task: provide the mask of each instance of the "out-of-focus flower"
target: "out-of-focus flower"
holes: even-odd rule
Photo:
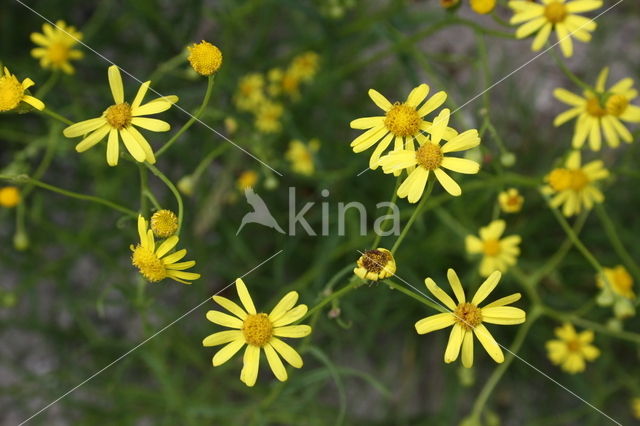
[[[73,48],[77,43],[82,40],[83,35],[73,26],[67,26],[64,21],[60,20],[56,22],[55,27],[47,23],[43,23],[43,33],[32,32],[30,37],[33,42],[40,46],[31,50],[31,54],[35,59],[39,59],[41,67],[46,69],[61,70],[67,74],[73,74],[75,70],[69,61],[74,60],[78,60],[83,58],[83,52]]]
[[[230,116],[224,119],[224,124],[227,134],[231,135],[235,133],[236,132],[238,128],[238,124],[235,118]]]
[[[258,130],[264,133],[278,133],[282,128],[281,117],[284,111],[282,104],[270,101],[264,101],[259,107],[256,112],[255,121],[255,125]]]
[[[169,254],[179,242],[178,236],[172,236],[168,238],[156,247],[156,244],[153,232],[148,226],[147,222],[142,216],[138,216],[138,231],[140,239],[140,243],[136,246],[131,245],[130,248],[133,253],[132,258],[132,263],[147,280],[151,282],[158,282],[166,278],[169,278],[184,284],[191,284],[191,281],[200,278],[200,274],[185,271],[192,267],[197,263],[194,261],[187,261],[179,262],[187,253],[186,248]]]
[[[640,397],[637,397],[632,399],[631,403],[631,407],[633,416],[637,419],[640,419]]]
[[[606,67],[600,73],[595,86],[595,91],[586,90],[583,97],[558,87],[554,92],[555,97],[564,103],[570,105],[570,109],[558,115],[554,121],[554,126],[559,126],[577,117],[572,143],[573,147],[577,149],[581,148],[588,139],[590,148],[595,151],[601,150],[602,134],[609,145],[614,148],[620,145],[620,139],[628,143],[633,142],[633,136],[622,122],[636,123],[640,122],[640,107],[629,103],[638,96],[637,90],[633,88],[635,82],[630,78],[622,79],[608,89],[605,87],[610,68]]]
[[[563,370],[571,374],[579,373],[585,370],[586,366],[586,361],[594,361],[600,354],[599,349],[591,344],[594,339],[594,333],[590,329],[578,334],[571,323],[566,323],[555,329],[555,334],[559,339],[547,341],[545,345],[548,353],[548,357],[554,365],[560,365]]]
[[[38,110],[42,110],[46,107],[43,102],[27,93],[27,90],[35,84],[30,78],[26,78],[20,83],[16,76],[11,74],[6,66],[3,68],[4,74],[0,78],[0,112],[10,111],[15,109],[23,102]]]
[[[237,180],[236,185],[239,190],[243,191],[249,188],[253,188],[258,181],[259,176],[254,170],[248,170],[241,173]]]
[[[184,194],[188,196],[192,196],[193,195],[194,187],[195,184],[193,176],[189,175],[185,175],[187,176],[184,176],[178,181],[177,186],[180,191]]]
[[[384,173],[394,173],[408,168],[408,176],[399,187],[397,193],[400,198],[406,198],[411,203],[417,202],[422,196],[430,173],[432,172],[446,191],[453,196],[459,196],[462,192],[460,187],[443,169],[466,174],[476,174],[479,170],[479,164],[469,159],[449,156],[445,155],[455,152],[464,151],[479,145],[480,141],[477,130],[473,129],[455,136],[441,147],[440,143],[447,131],[450,113],[449,109],[443,109],[430,127],[431,139],[419,132],[416,137],[420,147],[415,151],[412,144],[407,144],[407,148],[403,150],[402,145],[377,161],[383,168]]]
[[[491,13],[494,9],[496,5],[496,0],[470,0],[471,9],[477,13],[482,14],[487,14]]]
[[[479,306],[495,288],[499,282],[501,275],[498,271],[493,272],[482,284],[478,289],[470,302],[467,302],[460,280],[453,269],[449,269],[447,275],[449,283],[457,299],[458,304],[430,278],[425,279],[426,288],[451,312],[441,313],[424,318],[415,323],[415,328],[418,334],[424,334],[452,326],[452,328],[444,356],[445,363],[454,362],[462,351],[462,363],[464,367],[469,368],[473,366],[473,338],[474,334],[484,348],[494,361],[498,363],[504,362],[504,356],[500,347],[484,324],[514,325],[524,323],[526,319],[526,314],[522,309],[506,306],[520,299],[520,292],[499,299],[481,308]]]
[[[633,279],[624,266],[619,265],[613,268],[603,268],[603,274],[596,275],[596,283],[598,287],[602,289],[596,300],[599,305],[604,306],[613,306],[615,317],[622,319],[635,315],[635,309],[634,304],[635,298],[635,294],[633,290]]]
[[[451,9],[459,5],[460,4],[460,0],[440,0],[440,4],[442,8],[447,9]]]
[[[7,208],[12,208],[18,205],[21,200],[21,196],[19,188],[12,186],[8,186],[0,188],[0,206]]]
[[[137,130],[135,126],[155,132],[165,132],[171,129],[169,123],[161,120],[150,118],[143,116],[155,114],[168,110],[178,100],[178,96],[168,96],[155,99],[142,105],[142,102],[151,82],[147,81],[141,85],[132,104],[124,101],[124,92],[121,75],[117,66],[113,65],[108,68],[108,79],[115,104],[107,108],[100,117],[78,122],[64,129],[63,134],[69,138],[83,136],[83,140],[76,145],[76,151],[80,153],[90,149],[101,141],[108,135],[108,140],[106,153],[107,163],[111,166],[117,166],[119,158],[119,138],[121,138],[128,151],[136,161],[141,162],[155,163],[155,157],[152,149],[145,137]]]
[[[479,272],[481,276],[486,277],[496,270],[506,272],[508,268],[516,264],[520,251],[519,245],[522,238],[518,235],[511,235],[501,239],[505,230],[506,224],[504,220],[495,220],[485,227],[480,228],[479,237],[468,235],[465,241],[466,249],[469,254],[482,254],[482,259],[479,268]]]
[[[291,165],[291,169],[295,172],[307,176],[309,176],[313,174],[315,170],[313,154],[317,149],[313,149],[320,142],[316,140],[310,141],[308,145],[298,140],[292,140],[290,144],[285,156]]]
[[[539,51],[545,44],[549,38],[551,32],[554,28],[564,57],[573,56],[573,38],[583,42],[588,42],[591,38],[590,32],[595,30],[597,26],[595,21],[577,14],[579,13],[593,11],[603,6],[602,0],[546,0],[543,4],[528,1],[518,0],[508,2],[509,7],[515,12],[510,21],[511,24],[523,24],[517,29],[515,34],[517,38],[522,39],[536,33],[532,46],[532,51]]]
[[[590,210],[595,203],[600,203],[604,200],[604,196],[594,183],[599,180],[607,178],[609,174],[608,170],[604,168],[602,160],[596,160],[581,166],[581,155],[579,151],[573,151],[568,156],[564,167],[554,169],[545,179],[548,185],[542,189],[545,194],[554,196],[551,200],[551,206],[556,208],[562,205],[563,214],[568,217],[578,214],[584,209]]]
[[[234,97],[234,103],[239,110],[246,111],[256,112],[260,106],[265,100],[264,88],[265,84],[264,76],[259,73],[252,73],[246,75],[240,79],[237,90]]]
[[[302,81],[307,82],[313,79],[317,72],[319,65],[319,56],[316,52],[309,51],[296,56],[292,61],[285,75],[288,74]]]
[[[354,270],[354,274],[364,280],[369,280],[376,281],[390,277],[394,275],[396,271],[396,262],[391,252],[384,248],[376,248],[378,249],[365,251],[359,258],[357,261],[357,266]]]
[[[306,304],[295,305],[298,300],[298,293],[294,291],[289,292],[280,300],[269,314],[263,313],[258,313],[246,286],[242,279],[236,279],[236,288],[242,307],[229,299],[219,296],[213,296],[213,300],[233,315],[213,310],[207,311],[206,318],[213,323],[232,329],[211,334],[203,340],[203,346],[207,347],[227,344],[213,356],[212,363],[214,367],[224,364],[246,344],[240,378],[243,383],[250,387],[255,385],[258,374],[261,351],[264,351],[269,365],[276,378],[281,381],[287,381],[288,375],[280,357],[295,368],[303,367],[303,361],[299,354],[280,338],[301,338],[310,334],[312,330],[309,325],[291,325],[305,315],[308,310]]]
[[[187,59],[194,70],[198,73],[204,76],[209,76],[217,72],[222,65],[223,57],[222,53],[218,47],[210,43],[203,40],[201,43],[195,43],[188,47],[189,54]]]
[[[516,188],[510,188],[506,190],[499,193],[498,200],[501,208],[503,212],[508,213],[516,213],[521,211],[524,202],[524,198],[522,196]]]

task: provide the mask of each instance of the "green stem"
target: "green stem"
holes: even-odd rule
[[[159,157],[175,143],[179,137],[197,121],[204,111],[208,104],[211,97],[212,91],[214,84],[214,75],[210,75],[208,78],[208,83],[205,95],[202,103],[197,111],[191,117],[184,126],[173,135],[156,153],[156,158]]]
[[[562,322],[569,322],[584,328],[593,330],[601,334],[628,341],[636,344],[640,344],[640,334],[622,330],[615,330],[596,322],[585,319],[571,313],[560,312],[545,306],[543,313],[548,316]]]
[[[158,169],[154,166],[146,162],[143,164],[157,177],[165,183],[165,184],[173,194],[176,200],[178,207],[178,228],[175,234],[179,235],[181,229],[183,218],[183,203],[182,198],[179,192],[175,186],[168,177],[167,177]]]
[[[65,117],[46,107],[45,108],[45,109],[41,111],[40,112],[53,118],[65,124],[70,125],[74,124],[72,121]]]
[[[228,144],[224,144],[218,146],[209,152],[202,160],[191,175],[194,183],[198,181],[200,177],[204,172],[213,160],[225,151],[230,145]]]
[[[50,75],[46,82],[42,85],[39,88],[36,92],[34,96],[39,99],[44,98],[49,91],[54,87],[58,80],[60,76],[60,71],[53,71]]]
[[[395,254],[400,245],[408,233],[413,224],[424,207],[425,204],[431,193],[435,183],[435,178],[430,176],[430,178],[425,191],[422,196],[420,203],[416,207],[412,215],[409,219],[400,235],[396,240],[391,250],[392,254]]]
[[[400,184],[402,177],[398,176],[395,184],[392,197],[390,201],[390,205],[387,210],[386,216],[390,216],[392,208],[391,205],[395,204],[397,197],[397,190]],[[382,237],[383,228],[387,221],[385,220],[380,226],[380,233],[377,233],[376,237],[374,241],[371,246],[372,250],[377,248],[379,244]]]
[[[355,276],[351,278],[348,284],[343,287],[330,295],[321,301],[312,308],[302,317],[300,321],[301,321],[310,316],[334,300],[338,299],[361,284],[361,280]]]
[[[617,232],[614,224],[605,209],[601,204],[596,204],[596,212],[614,249],[625,265],[633,275],[636,282],[640,282],[640,269],[627,250],[624,246]]]
[[[557,52],[556,49],[551,49],[552,56],[553,56],[556,63],[566,76],[577,85],[582,88],[589,91],[595,91],[591,86],[584,82],[573,73],[566,65],[563,60]]]
[[[390,279],[383,280],[388,286],[405,294],[421,303],[426,305],[440,312],[445,313],[449,313],[452,312],[445,307],[426,298],[418,293],[407,288],[406,287],[395,282]]]
[[[488,399],[508,368],[515,358],[515,354],[519,351],[528,333],[533,325],[540,315],[540,311],[534,308],[530,313],[529,317],[522,327],[519,329],[506,357],[504,362],[497,367],[486,382],[475,402],[471,413],[470,418],[479,421]]]
[[[34,179],[24,175],[16,176],[10,176],[0,175],[0,180],[4,180],[21,183],[28,183],[42,188],[68,197],[96,203],[104,205],[134,218],[137,218],[138,213],[125,207],[99,197],[77,193],[60,188]]]

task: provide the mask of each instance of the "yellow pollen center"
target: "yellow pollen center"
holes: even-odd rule
[[[555,24],[564,21],[567,15],[567,10],[565,4],[558,1],[553,2],[548,4],[545,9],[544,14],[548,21]]]
[[[105,112],[105,117],[109,125],[114,128],[119,130],[128,127],[131,123],[132,117],[130,105],[126,102],[121,103],[113,105],[108,108]]]
[[[590,181],[588,177],[581,169],[571,170],[560,168],[552,171],[548,178],[549,183],[553,190],[560,191],[570,189],[574,191],[579,191],[588,185]]]
[[[68,61],[69,57],[69,48],[66,44],[59,42],[54,42],[49,46],[48,51],[48,56],[52,64],[59,65],[63,64]]]
[[[507,200],[507,205],[511,206],[515,206],[519,205],[520,201],[520,200],[518,196],[510,196]]]
[[[588,114],[594,117],[600,117],[605,116],[607,112],[608,111],[601,107],[599,100],[595,97],[591,97],[587,100],[586,109]]]
[[[416,152],[416,159],[417,163],[423,167],[428,170],[434,170],[438,168],[441,164],[443,157],[442,151],[438,145],[428,142],[419,148]]]
[[[605,104],[606,108],[606,111],[610,114],[615,116],[619,116],[624,113],[626,109],[629,104],[629,100],[625,96],[618,94],[614,94],[608,98]]]
[[[578,339],[574,339],[566,342],[567,347],[570,352],[580,352],[581,348],[581,343]]]
[[[395,103],[386,114],[384,125],[394,135],[403,137],[417,134],[420,129],[421,119],[416,109],[406,104]]]
[[[486,256],[497,256],[500,252],[501,250],[499,241],[495,239],[492,239],[484,241],[483,246],[483,251]]]
[[[475,305],[471,303],[467,302],[465,303],[460,303],[454,312],[456,322],[466,330],[470,330],[482,323],[482,313],[480,309]]]
[[[189,53],[188,60],[195,71],[204,76],[209,76],[216,72],[221,66],[223,57],[221,52],[217,47],[210,43],[204,41],[198,44],[195,44],[189,48]]]
[[[24,94],[23,86],[20,83],[14,76],[9,76],[5,75],[5,76],[0,77],[0,111],[8,111],[13,109],[18,106]]]
[[[137,267],[142,275],[151,282],[157,282],[162,280],[167,277],[167,272],[165,267],[161,260],[156,255],[156,254],[147,248],[138,245],[134,250],[132,257],[132,264]]]
[[[633,285],[633,280],[627,271],[621,268],[616,268],[613,274],[613,286],[622,294],[629,293]]]
[[[262,347],[268,343],[272,336],[273,326],[267,314],[263,313],[248,315],[244,321],[242,329],[246,342],[251,345]]]
[[[172,211],[164,209],[159,211],[155,212],[151,218],[151,229],[155,235],[162,238],[166,238],[172,235],[177,231],[178,225],[178,220],[176,216]]]

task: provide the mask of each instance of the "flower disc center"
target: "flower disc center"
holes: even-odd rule
[[[558,1],[553,2],[548,4],[545,9],[544,14],[548,21],[555,24],[564,21],[567,15],[567,10],[565,4]]]
[[[421,119],[416,109],[406,104],[395,103],[386,114],[384,125],[394,135],[403,137],[417,134],[420,129]]]
[[[486,256],[497,256],[500,252],[501,250],[499,241],[495,239],[492,239],[484,241],[483,246],[483,251]]]
[[[151,282],[157,282],[167,277],[167,272],[165,267],[161,260],[149,249],[138,245],[134,250],[132,257],[132,264],[137,267],[142,275]]]
[[[250,345],[262,347],[268,343],[272,336],[273,326],[267,314],[263,313],[248,315],[243,324],[242,330],[246,341]]]
[[[108,108],[105,112],[105,117],[108,123],[111,127],[119,130],[128,127],[131,123],[132,118],[131,107],[126,101],[122,103],[113,105]]]
[[[434,170],[438,168],[442,162],[443,156],[442,152],[439,146],[433,143],[427,142],[419,148],[416,152],[416,157],[417,163],[423,167],[428,170]]]
[[[23,96],[24,92],[23,86],[20,83],[15,77],[6,75],[7,76],[0,77],[0,111],[8,111],[13,109],[18,106]]]
[[[454,315],[457,323],[462,326],[466,330],[470,330],[482,323],[482,314],[480,309],[475,305],[468,302],[459,304],[454,312]]]

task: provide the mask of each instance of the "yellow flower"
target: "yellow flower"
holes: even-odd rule
[[[185,176],[184,176],[178,181],[177,186],[180,191],[184,194],[188,196],[192,196],[194,191],[194,187],[196,183],[193,176],[191,175],[187,175]]]
[[[631,404],[632,412],[634,416],[636,419],[640,419],[640,397],[637,397],[632,399]]]
[[[224,118],[224,124],[226,132],[230,135],[234,134],[236,132],[238,128],[238,124],[235,118],[231,116]]]
[[[482,14],[487,14],[491,13],[494,9],[496,5],[496,0],[470,0],[470,5],[472,9],[477,13]]]
[[[84,136],[83,140],[76,145],[76,151],[80,153],[91,148],[104,139],[108,134],[108,141],[106,153],[107,163],[111,166],[117,166],[119,158],[119,138],[121,138],[128,151],[136,161],[141,162],[147,161],[152,164],[156,161],[153,151],[146,139],[134,126],[138,126],[145,129],[156,132],[165,132],[170,130],[170,125],[162,120],[148,118],[143,116],[160,113],[168,109],[178,100],[178,96],[170,96],[162,97],[141,105],[151,82],[147,81],[141,85],[132,104],[125,102],[123,86],[120,72],[116,65],[111,65],[108,70],[108,79],[115,104],[106,109],[101,117],[78,122],[64,129],[63,134],[69,138]]]
[[[442,8],[447,9],[449,9],[459,5],[460,4],[460,0],[440,0],[440,4]]]
[[[396,271],[396,262],[391,252],[384,248],[376,248],[378,249],[365,251],[357,261],[357,266],[354,270],[354,274],[364,280],[378,281],[390,277],[394,275]]]
[[[370,159],[369,165],[371,169],[376,169],[379,165],[378,160],[393,140],[395,150],[408,149],[415,149],[414,140],[422,135],[422,131],[431,132],[432,123],[424,120],[424,117],[438,108],[445,102],[447,95],[444,91],[437,92],[420,107],[419,106],[426,98],[430,89],[428,85],[422,84],[412,90],[404,103],[397,102],[393,104],[386,99],[382,94],[373,89],[369,90],[368,94],[375,104],[385,112],[385,116],[364,117],[351,121],[350,127],[354,129],[366,130],[365,132],[353,140],[350,145],[355,153],[363,152],[378,143]],[[447,128],[443,139],[447,140],[457,135],[454,129]]]
[[[292,99],[295,100],[299,99],[300,95],[300,91],[299,89],[301,81],[302,81],[298,74],[288,69],[284,74],[281,81],[282,92],[287,95]]]
[[[554,90],[554,96],[561,101],[571,106],[570,109],[558,115],[554,121],[554,126],[559,126],[577,117],[572,143],[573,147],[577,149],[582,147],[588,138],[590,148],[595,151],[601,150],[602,133],[610,146],[614,148],[620,145],[620,139],[628,143],[633,142],[633,136],[621,121],[636,123],[640,122],[640,107],[629,103],[638,96],[638,91],[633,88],[634,82],[631,78],[622,79],[607,90],[606,85],[609,68],[605,67],[600,73],[595,86],[595,91],[588,90],[584,92],[584,98],[561,88]]]
[[[494,271],[480,286],[470,302],[466,301],[464,290],[457,275],[453,269],[448,269],[447,274],[449,283],[457,299],[458,304],[430,278],[425,279],[425,283],[429,291],[451,312],[441,313],[424,318],[415,323],[415,327],[418,334],[424,334],[451,326],[452,328],[444,356],[445,363],[454,362],[462,351],[462,363],[464,367],[469,368],[473,365],[473,334],[495,362],[500,363],[504,362],[504,356],[500,347],[484,324],[514,325],[524,323],[526,319],[526,315],[524,311],[518,308],[506,306],[520,299],[520,293],[515,293],[497,300],[481,308],[479,306],[496,287],[501,277],[500,272]]]
[[[316,52],[309,51],[296,56],[292,61],[286,74],[293,76],[297,79],[307,82],[313,78],[317,72],[319,64],[319,56]]]
[[[74,69],[69,60],[80,60],[83,56],[83,52],[72,48],[83,38],[82,33],[78,32],[74,26],[67,26],[64,21],[58,20],[54,27],[48,23],[43,24],[43,33],[32,32],[30,37],[33,42],[40,46],[31,50],[31,54],[35,59],[39,59],[41,67],[46,69],[61,70],[67,74],[74,74]]]
[[[504,220],[495,220],[485,227],[480,228],[479,237],[468,235],[465,241],[466,249],[469,254],[482,254],[482,260],[480,264],[479,271],[480,275],[484,277],[488,276],[495,270],[506,272],[510,266],[515,265],[520,252],[519,245],[521,241],[521,237],[517,235],[511,235],[501,239],[505,229],[506,225]]]
[[[236,93],[234,97],[234,103],[239,110],[255,112],[260,105],[265,101],[264,86],[265,83],[263,75],[258,73],[252,73],[245,76],[240,79]]]
[[[17,187],[13,186],[9,186],[0,188],[0,206],[7,208],[12,208],[16,206],[20,203],[21,197],[20,191]]]
[[[309,146],[298,140],[294,140],[290,142],[289,147],[285,155],[286,159],[291,163],[291,167],[294,172],[304,175],[309,176],[313,174],[315,170],[313,158],[313,153],[314,151],[312,147],[313,141],[310,142]]]
[[[225,313],[213,310],[208,311],[206,317],[210,322],[233,329],[212,334],[203,340],[203,346],[213,346],[227,344],[212,357],[213,367],[221,365],[230,359],[234,355],[246,344],[243,360],[243,367],[239,379],[248,386],[253,386],[257,380],[261,350],[263,350],[269,365],[276,378],[281,381],[287,380],[288,375],[280,357],[293,367],[300,369],[303,365],[303,360],[297,352],[280,338],[301,338],[311,334],[311,327],[307,325],[290,325],[306,315],[307,307],[304,303],[294,307],[298,299],[298,293],[294,291],[287,293],[277,304],[269,314],[257,312],[247,288],[242,279],[236,279],[236,289],[244,309],[229,299],[218,296],[213,297],[214,301],[234,315],[234,317]]]
[[[176,215],[171,211],[166,209],[156,211],[151,218],[151,228],[155,236],[162,238],[166,238],[171,236],[177,232],[178,228],[178,219]]]
[[[258,180],[258,174],[252,170],[248,170],[241,173],[236,182],[237,188],[243,191],[246,189],[254,187]]]
[[[415,151],[412,145],[408,144],[406,149],[398,148],[387,155],[379,159],[378,163],[383,167],[384,173],[394,173],[408,168],[409,175],[399,187],[397,193],[400,198],[406,198],[411,203],[417,202],[423,194],[430,172],[433,172],[436,178],[448,193],[454,196],[459,196],[462,192],[460,187],[443,169],[466,174],[476,174],[479,170],[479,164],[469,159],[447,156],[446,154],[463,151],[478,146],[480,142],[477,130],[469,130],[453,137],[440,148],[440,143],[447,131],[450,113],[449,109],[443,109],[430,127],[431,138],[419,133],[416,137],[420,147]]]
[[[600,350],[591,344],[594,338],[594,334],[592,330],[587,330],[581,333],[577,333],[572,324],[566,323],[555,329],[555,334],[559,339],[547,341],[545,345],[548,353],[548,357],[554,365],[560,365],[563,370],[569,373],[573,374],[584,371],[586,367],[585,361],[594,361],[600,354]]]
[[[157,282],[167,278],[186,284],[191,284],[191,281],[200,278],[200,274],[184,271],[196,265],[196,261],[189,261],[179,262],[186,254],[188,250],[184,249],[168,254],[176,245],[179,241],[178,236],[172,236],[163,241],[157,248],[156,245],[154,235],[152,230],[148,229],[147,221],[140,215],[138,218],[138,231],[140,239],[140,243],[136,246],[131,245],[130,248],[133,252],[132,259],[132,264],[139,269],[140,273],[150,282]]]
[[[43,102],[26,93],[27,89],[36,84],[29,78],[25,78],[21,84],[14,74],[13,76],[9,71],[7,67],[4,67],[4,74],[0,78],[0,112],[10,111],[18,107],[22,101],[39,110],[43,110],[45,106]]]
[[[278,133],[283,128],[280,119],[284,111],[282,104],[270,101],[264,101],[258,108],[256,112],[255,125],[258,130],[264,133]]]
[[[187,59],[196,72],[204,76],[209,76],[217,72],[222,65],[223,57],[222,53],[218,47],[206,41],[202,40],[201,43],[195,43],[188,47],[189,54]]]
[[[596,275],[596,283],[598,287],[602,289],[596,300],[599,305],[604,306],[613,306],[613,310],[616,318],[622,319],[633,316],[635,313],[634,300],[635,302],[635,294],[633,291],[633,279],[624,266],[619,265],[613,268],[603,268],[603,275],[599,274]]]
[[[547,41],[551,32],[554,27],[564,57],[570,57],[573,53],[572,37],[583,42],[589,42],[591,38],[590,32],[595,30],[597,26],[593,20],[576,14],[579,13],[593,11],[603,6],[602,0],[545,0],[543,4],[527,1],[517,0],[508,2],[509,7],[513,9],[515,13],[509,23],[514,24],[523,24],[515,32],[516,38],[523,39],[537,32],[532,45],[532,51],[539,51]]]
[[[522,196],[516,188],[510,188],[506,190],[499,193],[498,200],[501,208],[503,212],[508,213],[516,213],[521,211],[524,202],[524,198]]]
[[[573,151],[568,156],[564,167],[554,169],[545,179],[549,186],[543,187],[543,193],[554,196],[551,200],[551,206],[556,208],[563,204],[563,214],[568,217],[572,216],[579,213],[584,209],[591,209],[595,203],[601,203],[604,199],[604,195],[593,183],[609,176],[608,170],[604,168],[602,160],[595,160],[581,167],[581,155],[579,151]]]

